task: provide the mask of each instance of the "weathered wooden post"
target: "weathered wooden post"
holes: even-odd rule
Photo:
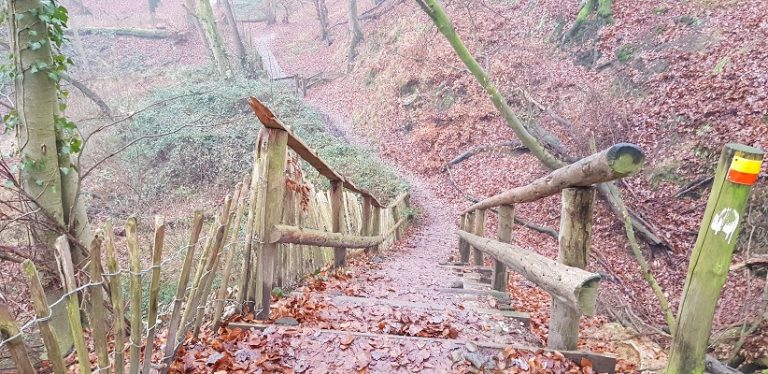
[[[463,264],[468,264],[470,255],[470,246],[467,241],[460,237],[459,240],[459,246],[460,262]],[[466,213],[461,215],[460,228],[463,231],[468,232],[472,232],[471,219],[473,213]]]
[[[124,373],[124,361],[125,323],[121,275],[118,267],[117,256],[114,244],[114,237],[111,219],[108,219],[104,226],[105,238],[105,244],[107,267],[108,272],[112,274],[109,282],[111,293],[111,300],[114,313],[113,314],[114,326],[113,330],[114,334],[114,373]],[[169,335],[169,341],[172,340]]]
[[[106,329],[106,314],[104,304],[103,286],[99,284],[103,281],[101,265],[101,249],[103,233],[99,231],[95,235],[91,242],[90,249],[90,255],[91,259],[90,266],[90,279],[91,283],[98,284],[90,287],[91,299],[91,311],[90,322],[91,324],[94,349],[97,354],[98,368],[105,369],[109,367],[108,347]]]
[[[157,331],[158,298],[160,287],[160,268],[162,260],[162,255],[164,247],[165,229],[165,220],[160,216],[155,216],[155,230],[152,248],[152,268],[150,281],[149,296],[147,319],[147,334],[143,368],[143,373],[149,373],[151,368],[154,343],[154,339]]]
[[[344,212],[343,205],[344,201],[343,196],[343,183],[339,180],[331,181],[331,214],[332,228],[331,232],[337,233],[341,233],[342,216]],[[334,267],[342,267],[345,265],[346,257],[346,248],[334,248]]]
[[[142,319],[142,312],[141,308],[142,304],[142,274],[140,252],[138,240],[137,225],[137,219],[131,216],[127,221],[125,226],[126,232],[126,240],[128,251],[130,275],[130,303],[131,319],[129,371],[130,374],[138,374],[140,370],[140,353],[141,341]]]
[[[718,298],[728,274],[733,251],[738,241],[741,220],[747,205],[752,186],[757,182],[764,154],[762,150],[741,144],[726,144],[717,167],[707,206],[702,221],[696,243],[689,261],[688,272],[681,299],[677,325],[673,335],[673,342],[665,374],[688,373],[703,373],[705,366],[705,357],[711,332],[712,322]]]
[[[391,211],[392,211],[393,223],[396,224],[399,222],[401,214],[400,215],[401,211],[399,207],[400,203],[400,199],[398,199],[398,201],[392,206]],[[399,227],[394,229],[396,230],[394,232],[395,242],[401,239],[401,232]]]
[[[559,246],[558,261],[566,265],[585,270],[588,260],[592,228],[593,205],[595,194],[595,187],[566,188],[562,192],[562,204],[559,237]],[[553,297],[548,339],[548,347],[557,350],[576,350],[578,341],[580,313],[557,299]],[[587,290],[596,292],[596,288]]]
[[[372,218],[370,230],[370,235],[377,236],[381,235],[381,207],[377,205],[373,207]],[[379,253],[381,250],[381,244],[380,244],[373,247],[375,253]]]
[[[279,223],[282,211],[283,198],[285,191],[285,174],[287,158],[287,150],[288,134],[285,130],[269,128],[266,152],[266,182],[265,191],[263,225],[268,229]],[[258,269],[258,276],[260,280],[261,296],[260,304],[261,310],[257,318],[267,319],[270,311],[271,295],[274,283],[274,274],[278,249],[279,244],[273,243],[264,243],[262,250],[259,254]]]
[[[37,319],[40,319],[38,326],[46,348],[48,359],[51,364],[54,374],[66,374],[67,370],[60,348],[52,328],[48,319],[52,312],[46,300],[45,293],[39,277],[38,272],[33,262],[27,259],[23,262],[22,266],[24,274],[27,279]],[[0,336],[0,340],[4,340],[9,337],[4,336]],[[4,327],[0,325],[0,330]],[[21,366],[18,362],[16,366]]]
[[[472,232],[476,235],[481,237],[484,236],[485,231],[486,217],[486,209],[479,209],[474,212],[473,228]],[[478,250],[477,248],[473,248],[472,256],[474,262],[476,266],[483,266],[483,255],[482,251]]]
[[[10,308],[5,303],[0,303],[0,340],[9,340],[8,345],[11,355],[12,360],[15,364],[19,374],[35,374],[36,372],[32,364],[22,337],[18,336],[20,332],[17,324],[10,312]]]
[[[81,373],[91,374],[91,370],[89,354],[83,333],[83,329],[80,317],[80,311],[77,293],[77,286],[70,248],[67,236],[63,235],[58,237],[55,243],[57,262],[62,274],[62,280],[67,296],[67,308],[69,324],[73,338],[78,360],[78,367]]]
[[[361,227],[360,236],[371,236],[371,226],[372,204],[372,200],[371,196],[367,195],[363,195],[362,202]]]
[[[498,214],[497,235],[498,241],[505,243],[512,243],[512,237],[514,221],[514,205],[503,205],[499,207]],[[494,259],[493,284],[493,289],[497,291],[506,292],[507,289],[508,275],[506,267],[502,262],[495,258]]]

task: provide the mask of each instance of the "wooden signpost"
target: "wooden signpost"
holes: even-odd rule
[[[727,144],[722,152],[696,243],[690,258],[688,272],[680,303],[677,327],[673,334],[673,342],[665,374],[690,373],[703,373],[705,365],[705,357],[717,301],[728,274],[733,252],[738,240],[741,223],[752,187],[757,181],[764,155],[763,150],[739,144]]]

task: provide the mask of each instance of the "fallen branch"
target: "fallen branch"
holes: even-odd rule
[[[451,165],[455,165],[464,161],[477,154],[485,152],[490,152],[495,150],[508,148],[509,149],[498,153],[510,154],[508,155],[515,156],[529,152],[527,148],[519,142],[515,141],[502,142],[504,143],[477,146],[469,149],[448,162],[445,167],[446,168]]]
[[[110,108],[102,98],[96,93],[80,81],[73,78],[67,74],[61,74],[61,78],[71,84],[84,94],[88,98],[96,104],[99,108],[102,113],[112,119],[112,112]]]
[[[768,256],[758,256],[746,260],[740,263],[732,265],[728,271],[735,271],[747,267],[751,268],[756,267],[764,267],[768,266]]]
[[[182,39],[185,34],[164,29],[152,29],[130,28],[117,28],[105,27],[101,28],[91,27],[78,28],[77,32],[83,35],[119,36],[134,37],[148,39],[167,39],[165,38]],[[71,34],[71,32],[67,30],[66,34]]]

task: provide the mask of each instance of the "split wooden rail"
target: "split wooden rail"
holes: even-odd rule
[[[640,171],[645,157],[639,148],[631,144],[622,143],[561,168],[525,186],[514,188],[483,200],[471,206],[462,213],[458,234],[461,262],[468,264],[471,256],[475,265],[483,266],[483,254],[490,255],[494,263],[493,288],[498,291],[505,291],[508,279],[507,268],[517,272],[552,295],[553,303],[548,342],[549,349],[573,350],[577,348],[579,316],[592,315],[595,311],[600,275],[586,270],[591,236],[592,214],[595,190],[593,185],[623,178]],[[532,202],[562,192],[562,203],[558,262],[512,243],[515,204]],[[498,206],[497,240],[484,238],[487,211]]]

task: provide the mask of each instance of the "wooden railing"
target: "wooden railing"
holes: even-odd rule
[[[631,144],[617,144],[603,151],[556,170],[524,186],[511,189],[476,203],[462,213],[458,235],[461,262],[468,264],[471,256],[475,265],[483,266],[483,254],[492,256],[494,261],[493,288],[498,291],[505,291],[507,282],[507,267],[520,274],[552,295],[553,303],[548,342],[549,349],[573,350],[577,348],[579,316],[594,314],[600,275],[586,270],[590,242],[593,206],[595,190],[593,185],[623,178],[640,171],[645,157],[639,148]],[[562,208],[559,238],[559,249],[558,262],[527,249],[512,244],[512,233],[514,221],[514,204],[531,202],[562,192]],[[487,211],[498,206],[497,240],[483,238]]]
[[[276,284],[274,269],[278,266],[277,254],[279,245],[302,245],[320,248],[331,247],[334,252],[334,266],[340,267],[345,265],[348,248],[372,248],[376,250],[392,236],[397,240],[408,217],[401,215],[408,206],[408,195],[404,193],[387,206],[383,206],[379,200],[369,192],[357,186],[350,180],[334,170],[284,124],[263,104],[258,99],[251,97],[249,103],[255,114],[266,129],[266,146],[263,169],[258,171],[258,166],[254,166],[254,173],[263,173],[263,196],[264,206],[261,217],[256,217],[264,231],[262,235],[256,235],[265,238],[258,251],[257,292],[260,311],[258,317],[264,319],[268,317],[272,291]],[[330,228],[325,230],[297,226],[293,224],[282,222],[281,217],[284,206],[286,160],[289,148],[316,170],[330,182]],[[360,231],[355,233],[343,233],[344,205],[350,199],[345,197],[345,190],[359,196],[361,204]],[[381,222],[383,212],[392,218],[392,225],[384,228]]]

